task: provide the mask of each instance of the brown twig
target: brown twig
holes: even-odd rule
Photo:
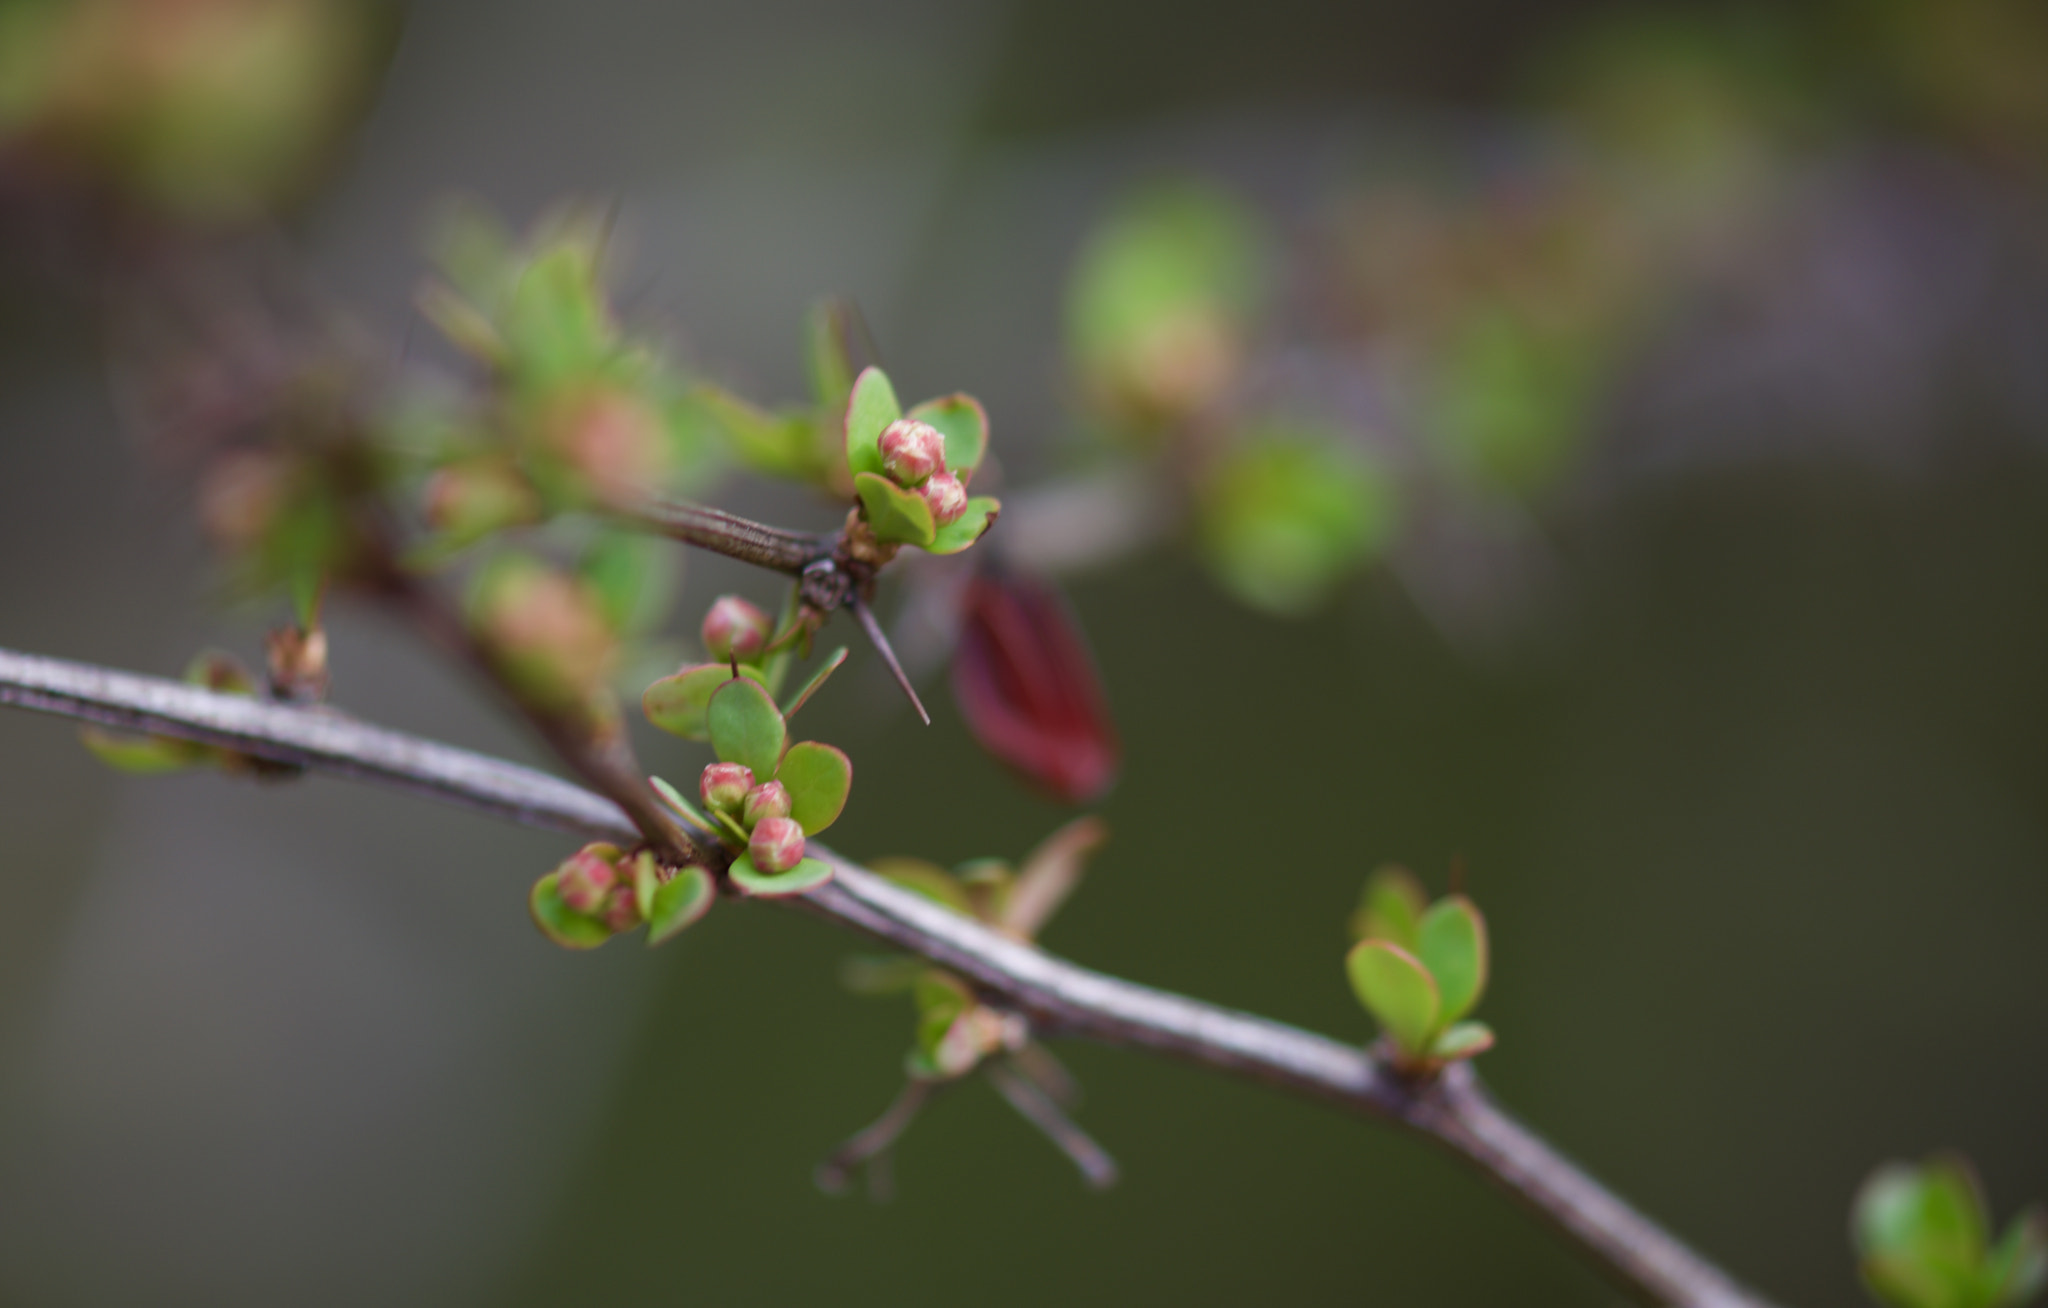
[[[836,534],[813,535],[784,530],[708,507],[679,502],[648,499],[615,506],[612,515],[643,529],[753,565],[799,577],[809,565],[832,556],[837,540]]]
[[[1089,1037],[1109,1044],[1146,1049],[1311,1096],[1414,1130],[1450,1150],[1555,1227],[1628,1291],[1645,1302],[1701,1308],[1761,1308],[1764,1302],[1603,1187],[1493,1103],[1467,1065],[1425,1083],[1406,1082],[1365,1050],[1277,1023],[1086,970],[993,931],[841,859],[814,841],[810,850],[835,865],[835,880],[792,902],[955,971],[987,995],[1028,1016],[1039,1033]],[[72,662],[0,650],[0,702],[124,729],[175,736],[459,803],[529,825],[590,837],[629,841],[643,834],[617,803],[571,783],[515,764],[355,721],[331,710],[264,702]]]

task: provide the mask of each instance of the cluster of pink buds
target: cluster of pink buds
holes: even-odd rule
[[[774,780],[757,784],[752,770],[742,764],[721,762],[707,765],[700,780],[700,793],[707,807],[738,822],[748,833],[748,855],[757,870],[774,875],[795,868],[805,856],[805,835],[801,826],[790,816],[791,798],[782,783]]]
[[[933,426],[908,417],[890,423],[879,436],[879,450],[885,471],[899,486],[920,492],[930,509],[934,525],[943,527],[961,518],[969,501],[964,483],[946,468],[944,435]]]
[[[557,894],[564,905],[576,912],[600,919],[614,932],[628,930],[641,921],[635,894],[629,878],[621,867],[616,847],[593,843],[579,850],[559,866],[556,873]]]

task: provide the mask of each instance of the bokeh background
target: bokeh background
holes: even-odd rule
[[[1343,983],[1344,920],[1368,868],[1393,858],[1441,888],[1455,860],[1491,919],[1498,959],[1484,1071],[1508,1104],[1623,1193],[1774,1298],[1805,1305],[1862,1303],[1844,1233],[1850,1195],[1877,1162],[1953,1146],[1977,1160],[2001,1216],[2048,1182],[2048,32],[2038,6],[1989,0],[1857,0],[1802,6],[964,0],[849,5],[438,0],[396,14],[360,119],[283,219],[318,284],[396,355],[407,341],[427,213],[465,191],[521,224],[566,194],[617,199],[628,311],[667,329],[694,364],[764,398],[799,391],[798,319],[819,293],[855,296],[906,395],[966,388],[986,401],[1014,485],[1070,464],[1090,438],[1064,342],[1069,271],[1132,188],[1163,176],[1206,178],[1265,224],[1281,289],[1258,349],[1275,394],[1350,432],[1387,469],[1430,466],[1394,534],[1298,617],[1247,608],[1171,541],[1068,578],[1127,746],[1108,847],[1045,943],[1093,966],[1360,1040],[1371,1030]],[[895,1092],[910,1014],[835,984],[851,937],[769,907],[722,911],[664,951],[560,952],[531,929],[523,891],[566,842],[322,778],[287,786],[107,773],[61,721],[0,717],[0,1301],[26,1304],[1610,1303],[1612,1291],[1521,1214],[1425,1145],[1316,1107],[1114,1049],[1061,1048],[1090,1091],[1080,1119],[1124,1164],[1123,1184],[1097,1196],[982,1086],[943,1098],[901,1147],[893,1203],[821,1196],[809,1170]],[[0,644],[170,674],[202,643],[254,648],[275,611],[227,605],[179,484],[135,455],[94,302],[22,243],[0,258]],[[866,659],[807,714],[858,761],[860,787],[831,843],[849,855],[1020,856],[1069,811],[1022,790],[975,746],[948,702],[920,729]],[[337,702],[373,720],[537,760],[487,697],[372,615],[336,615]],[[1528,350],[1432,370],[1475,301],[1535,334]],[[1433,445],[1417,376],[1510,414]],[[684,607],[762,583],[716,561],[691,561]],[[823,524],[819,506],[740,480],[723,502]],[[34,78],[0,56],[0,126]],[[672,775],[696,755],[671,741],[649,757]]]

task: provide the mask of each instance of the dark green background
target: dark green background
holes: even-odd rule
[[[2000,1213],[2048,1191],[2048,874],[2048,486],[2036,427],[1992,425],[1959,405],[1930,412],[1908,464],[1815,453],[1630,481],[1549,514],[1550,581],[1482,641],[1451,644],[1385,573],[1300,624],[1250,616],[1169,551],[1074,584],[1129,746],[1124,782],[1102,808],[1117,834],[1046,944],[1093,966],[1362,1041],[1370,1029],[1342,982],[1343,920],[1370,865],[1404,859],[1440,887],[1454,857],[1490,916],[1498,955],[1486,1073],[1511,1107],[1646,1210],[1783,1302],[1859,1303],[1843,1232],[1850,1193],[1876,1162],[1956,1146],[1978,1160]],[[894,1094],[910,1014],[835,986],[852,938],[790,912],[729,907],[667,951],[554,952],[525,922],[523,890],[565,842],[321,779],[286,788],[107,776],[52,721],[0,717],[0,824],[8,866],[0,946],[0,1298],[25,1304],[518,1303],[1593,1304],[1612,1295],[1524,1217],[1426,1146],[1326,1110],[1131,1053],[1062,1047],[1091,1092],[1081,1120],[1124,1164],[1124,1184],[1098,1197],[981,1086],[942,1099],[901,1149],[894,1204],[819,1196],[810,1167]],[[328,289],[395,335],[413,277],[419,216],[447,188],[473,188],[521,219],[563,192],[619,193],[637,251],[626,297],[758,393],[795,388],[795,314],[819,290],[861,295],[910,394],[963,386],[984,395],[1023,467],[1057,427],[1057,273],[1107,196],[1159,166],[1231,158],[1276,177],[1333,122],[1397,125],[1510,111],[1522,50],[1575,17],[1566,6],[1089,5],[674,6],[420,4],[352,160],[301,226]],[[265,614],[222,614],[175,487],[132,458],[107,397],[92,323],[44,284],[20,277],[0,301],[0,644],[168,673],[208,640],[253,650]],[[832,843],[849,855],[1018,856],[1066,815],[1019,792],[966,739],[949,704],[917,729],[865,659],[806,714],[856,758],[859,786]],[[478,697],[373,618],[341,616],[337,700],[373,719],[536,758]],[[722,588],[759,581],[693,563],[685,612]],[[768,514],[817,513],[747,489],[733,502]],[[654,743],[653,765],[686,776],[697,754]]]

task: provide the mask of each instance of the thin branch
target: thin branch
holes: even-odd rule
[[[1605,1189],[1492,1102],[1467,1065],[1426,1083],[1405,1081],[1364,1050],[1272,1021],[1106,976],[1016,942],[847,862],[813,841],[811,852],[836,866],[835,880],[791,902],[929,959],[1031,1019],[1036,1030],[1151,1050],[1311,1096],[1410,1128],[1444,1146],[1562,1232],[1624,1288],[1643,1301],[1699,1308],[1761,1308],[1763,1301]],[[130,730],[181,737],[451,801],[530,825],[590,837],[632,841],[640,833],[616,804],[570,783],[518,765],[355,721],[331,710],[268,703],[86,665],[0,650],[0,702]]]
[[[871,1195],[878,1200],[888,1198],[886,1177],[877,1170],[936,1090],[945,1084],[912,1077],[880,1117],[844,1142],[818,1166],[814,1173],[814,1182],[827,1193],[838,1194],[844,1191],[855,1169],[868,1169]]]
[[[685,503],[649,499],[615,508],[613,515],[643,529],[748,563],[799,577],[807,566],[832,555],[837,536],[804,534],[766,525],[713,508]]]
[[[984,1066],[983,1074],[1003,1098],[1022,1116],[1050,1140],[1074,1164],[1090,1187],[1098,1190],[1112,1187],[1119,1178],[1119,1169],[1113,1158],[1063,1111],[1060,1106],[1035,1083],[1000,1060]]]

